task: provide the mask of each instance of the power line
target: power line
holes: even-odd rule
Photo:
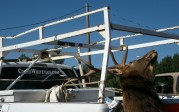
[[[154,28],[147,25],[142,25],[141,23],[128,19],[117,15],[113,13],[111,13],[112,16],[121,20],[126,21],[130,23],[135,24],[139,26],[143,26],[150,29],[155,30],[157,30],[157,28]],[[91,6],[89,7],[97,8],[97,7],[89,5]]]
[[[113,17],[116,17],[124,21],[126,21],[130,23],[137,24],[139,26],[143,26],[150,29],[157,30],[157,28],[154,28],[146,25],[142,25],[142,24],[129,19],[127,19],[123,17],[117,16],[119,15],[112,14]]]
[[[82,7],[71,12],[61,16],[54,18],[43,21],[38,22],[24,25],[17,26],[5,28],[0,29],[0,31],[8,30],[20,28],[25,27],[32,26],[40,24],[45,23],[59,19],[73,14],[81,10],[87,8],[85,7],[86,6]]]
[[[159,30],[158,29],[153,27],[147,26],[149,25],[144,25],[142,24],[129,19],[127,19],[123,17],[117,16],[119,15],[111,14],[112,16],[120,19],[124,21],[126,21],[133,24],[137,24],[138,26],[143,27],[141,26],[148,28],[146,29],[151,29],[155,31]],[[175,34],[176,36],[176,33],[170,32],[170,34]]]

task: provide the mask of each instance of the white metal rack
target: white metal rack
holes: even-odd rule
[[[121,25],[113,24],[110,23],[109,8],[105,7],[100,9],[89,12],[75,16],[61,20],[54,22],[41,26],[35,28],[21,33],[14,36],[1,37],[0,40],[0,55],[1,59],[0,62],[2,65],[4,57],[10,52],[20,52],[20,51],[33,53],[36,52],[41,52],[40,50],[26,49],[25,48],[27,47],[44,44],[57,44],[63,46],[61,45],[68,47],[79,47],[90,48],[99,49],[94,51],[89,52],[73,53],[61,53],[60,56],[52,57],[52,60],[68,58],[71,58],[75,56],[73,55],[84,56],[98,54],[99,54],[103,53],[102,68],[100,83],[99,87],[100,89],[98,97],[102,98],[104,97],[105,83],[105,79],[106,69],[108,65],[108,52],[110,47],[112,48],[113,52],[116,51],[123,50],[125,49],[122,49],[118,46],[110,46],[111,39],[112,40],[120,40],[120,44],[123,45],[124,43],[124,39],[133,36],[148,35],[161,37],[168,38],[167,40],[163,40],[154,42],[142,43],[143,44],[132,45],[127,48],[132,49],[147,47],[160,45],[174,43],[179,43],[179,36],[162,32],[162,31],[174,29],[179,28],[179,26],[173,27],[172,28],[160,29],[156,31],[126,26]],[[66,33],[53,36],[44,38],[44,29],[47,27],[52,26],[58,24],[87,16],[87,15],[91,15],[99,12],[103,12],[104,24],[98,25],[83,29]],[[59,43],[64,39],[81,35],[88,33],[92,33],[93,32],[99,32],[104,39],[105,40],[98,43],[104,43],[104,45],[100,45],[96,44],[94,45],[90,45],[82,43],[73,43],[63,42]],[[26,42],[8,46],[3,47],[3,40],[6,39],[14,39],[27,34],[34,32],[34,31],[38,31],[39,33],[39,38],[36,40]],[[124,36],[117,38],[111,38],[111,29],[116,30],[136,33],[138,34]],[[102,103],[104,99],[100,99],[99,102]],[[48,50],[49,53],[53,52],[53,50]]]
[[[65,19],[55,22],[44,25],[30,30],[24,32],[11,37],[5,37],[0,39],[1,47],[0,51],[1,53],[1,57],[3,58],[7,52],[17,51],[21,50],[26,47],[33,46],[46,43],[53,42],[63,39],[80,35],[87,33],[93,32],[96,31],[104,31],[106,36],[105,39],[104,54],[103,59],[102,72],[101,79],[102,83],[100,85],[101,91],[99,91],[99,97],[103,97],[104,84],[105,78],[106,69],[108,60],[108,54],[110,43],[110,27],[109,12],[108,7],[104,7],[106,8],[103,8],[93,11],[79,15],[69,18]],[[104,12],[104,25],[101,25],[88,28],[80,30],[67,33],[54,36],[46,38],[43,38],[43,29],[46,27],[50,26],[64,22],[72,20],[77,18],[84,17],[84,16],[93,14],[101,11]],[[39,39],[38,39],[34,41],[27,42],[14,45],[3,47],[2,44],[4,38],[11,38],[11,39],[19,37],[37,30],[39,30]],[[28,52],[27,48],[26,50],[23,50]],[[30,50],[28,51],[32,52],[32,50]],[[2,60],[1,61],[2,63]]]

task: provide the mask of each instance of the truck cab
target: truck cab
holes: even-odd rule
[[[179,72],[172,72],[174,73],[169,73],[157,74],[155,77],[155,87],[158,93],[160,98],[164,104],[164,109],[165,107],[166,112],[177,112],[178,109],[179,111]]]
[[[165,93],[170,94],[175,94],[179,93],[179,72],[172,72],[174,73],[169,73],[157,74],[155,77],[155,85],[156,89],[159,94],[167,94]]]

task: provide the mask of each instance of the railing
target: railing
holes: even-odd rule
[[[110,46],[113,51],[125,50],[125,47],[124,49],[119,47],[111,46],[110,45],[111,40],[120,40],[120,45],[121,45],[125,44],[123,39],[130,37],[144,35],[142,34],[153,36],[157,36],[166,38],[170,38],[167,40],[158,41],[154,42],[150,42],[141,44],[131,45],[127,48],[132,49],[147,47],[172,43],[178,43],[179,41],[179,36],[162,32],[162,31],[174,29],[179,28],[178,26],[170,28],[162,29],[155,31],[127,26],[114,24],[110,24],[109,9],[110,8],[106,7],[100,9],[89,12],[75,16],[61,20],[37,27],[21,33],[14,36],[1,37],[0,40],[0,47],[1,65],[2,67],[3,57],[5,57],[6,56],[8,52],[18,52],[22,51],[27,52],[40,52],[39,50],[25,49],[23,48],[44,44],[53,44],[60,45],[59,40],[63,40],[64,39],[81,35],[88,33],[97,32],[99,32],[104,39],[104,41],[99,42],[95,45],[91,45],[75,43],[76,46],[72,46],[68,44],[65,44],[65,47],[77,47],[82,48],[80,47],[99,49],[95,51],[86,52],[68,53],[61,53],[60,55],[64,54],[63,55],[65,56],[52,57],[51,61],[57,59],[71,58],[77,55],[78,56],[84,56],[98,54],[103,54],[101,77],[100,81],[99,90],[99,103],[102,103],[103,101],[105,87],[106,73],[106,69],[108,65],[108,58],[109,50]],[[104,20],[104,24],[99,25],[79,30],[66,33],[53,36],[44,38],[44,29],[50,26],[66,22],[93,14],[97,13],[99,12],[103,12]],[[3,39],[14,39],[25,35],[34,32],[34,31],[38,31],[39,38],[36,40],[26,42],[8,46],[4,47],[3,46]],[[111,39],[111,29],[122,31],[137,33],[138,34],[129,35]],[[12,83],[7,89],[11,88],[14,84]],[[53,52],[53,50],[47,50],[48,53]],[[99,43],[104,43],[104,45],[96,45]],[[15,81],[15,82],[19,80],[19,78]],[[23,73],[22,76],[24,75]]]

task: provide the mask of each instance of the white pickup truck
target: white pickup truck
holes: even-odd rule
[[[179,93],[179,72],[172,72],[174,73],[169,73],[157,74],[155,77],[155,82],[156,88],[158,93],[163,94],[173,94],[177,95],[175,94]]]
[[[157,74],[155,77],[155,85],[156,89],[159,94],[160,97],[165,105],[165,107],[167,111],[168,112],[178,112],[179,110],[179,72],[172,72],[174,73],[169,73]]]

